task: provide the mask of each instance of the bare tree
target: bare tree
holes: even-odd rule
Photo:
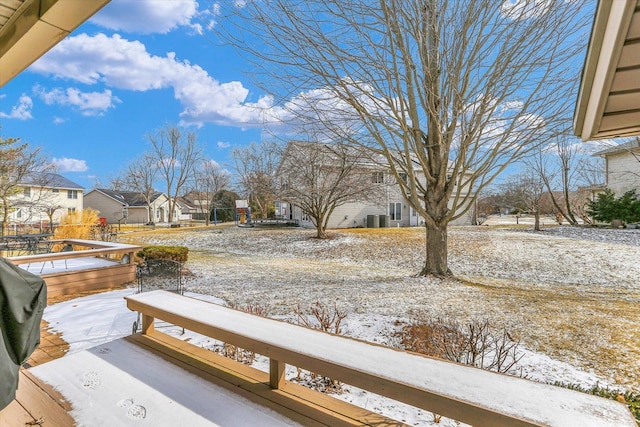
[[[574,96],[577,55],[584,47],[589,16],[580,12],[581,4],[562,0],[505,2],[490,0],[457,1],[437,0],[384,0],[377,2],[357,0],[230,2],[227,18],[219,27],[225,39],[255,59],[265,74],[276,106],[265,112],[265,120],[287,121],[289,132],[297,122],[302,127],[325,124],[333,139],[368,148],[385,158],[409,203],[426,222],[426,262],[421,274],[450,275],[447,254],[447,229],[449,222],[466,214],[479,191],[489,185],[510,163],[523,157],[543,141],[548,141],[570,122]],[[282,92],[274,86],[278,81],[284,83]]]
[[[148,139],[152,146],[150,156],[155,161],[162,179],[166,185],[166,190],[169,203],[168,221],[173,223],[173,217],[177,204],[177,197],[187,184],[193,177],[194,169],[201,156],[201,149],[198,144],[196,134],[191,132],[184,133],[175,126],[167,125],[155,134],[149,134]]]
[[[256,210],[255,214],[263,218],[267,218],[270,209],[274,208],[276,197],[276,177],[275,173],[280,159],[280,148],[275,142],[269,141],[264,141],[260,143],[253,142],[245,147],[235,148],[232,152],[236,172],[238,175],[240,189],[244,196],[248,198],[253,208]]]
[[[29,149],[28,144],[20,142],[19,138],[10,138],[4,139],[0,138],[0,213],[2,217],[0,235],[5,235],[10,214],[17,209],[25,209],[25,213],[34,210],[42,195],[43,191],[22,198],[16,197],[25,187],[28,181],[28,188],[34,187],[41,189],[46,186],[50,176],[47,172],[54,169],[42,155],[39,148]]]
[[[128,165],[124,182],[126,182],[128,188],[141,194],[147,206],[148,214],[148,222],[153,223],[155,218],[152,206],[153,199],[158,193],[154,186],[159,172],[158,160],[148,153],[136,159]]]
[[[343,144],[325,144],[295,141],[288,144],[282,157],[282,161],[278,171],[278,179],[280,179],[280,195],[282,200],[300,208],[311,220],[317,229],[317,238],[327,238],[326,228],[332,214],[336,208],[347,203],[370,200],[373,194],[372,187],[379,184],[372,183],[372,173],[371,162],[365,163],[366,153]]]
[[[211,215],[215,201],[214,196],[220,191],[228,188],[230,184],[230,174],[219,165],[218,163],[211,159],[203,159],[195,169],[194,178],[189,191],[190,198],[194,204],[204,216],[206,225],[209,225]]]

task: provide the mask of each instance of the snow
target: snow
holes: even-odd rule
[[[469,319],[490,319],[493,325],[506,327],[523,342],[519,349],[523,355],[516,372],[536,381],[576,383],[588,388],[594,385],[637,388],[640,384],[640,329],[637,322],[640,297],[640,230],[603,230],[578,227],[546,227],[539,233],[527,228],[505,228],[485,227],[452,228],[449,235],[451,267],[455,274],[469,282],[413,277],[425,259],[420,230],[378,230],[369,235],[367,230],[332,232],[328,241],[312,240],[313,231],[299,229],[277,230],[242,229],[220,227],[198,232],[185,230],[146,237],[132,235],[136,243],[189,245],[190,261],[186,264],[192,273],[184,278],[189,295],[240,308],[250,305],[265,309],[269,317],[296,322],[293,312],[296,307],[307,308],[317,301],[348,313],[341,326],[347,336],[392,346],[397,344],[398,322],[411,322],[424,316],[458,319],[462,324]],[[136,315],[127,310],[123,298],[136,292],[130,289],[88,296],[50,306],[45,311],[45,318],[70,345],[70,356],[129,334]],[[345,386],[345,392],[334,396],[416,426],[459,426],[455,421],[444,419],[438,424],[431,413],[392,401],[352,386]],[[205,348],[214,349],[220,344],[206,337],[161,324],[156,328]],[[265,370],[269,360],[258,356],[253,365]],[[288,379],[297,374],[290,370]]]
[[[128,297],[129,301],[134,301],[171,311],[181,317],[200,324],[210,324],[241,337],[263,343],[265,348],[278,348],[349,368],[354,372],[364,372],[368,374],[467,402],[502,413],[523,416],[550,426],[622,426],[628,418],[618,403],[512,376],[498,375],[485,370],[424,357],[321,332],[276,320],[254,316],[237,310],[230,310],[219,305],[207,304],[164,291],[153,291]],[[595,421],[584,409],[589,407],[608,415]],[[567,400],[572,401],[572,405],[566,405]]]
[[[81,352],[77,352],[51,362],[30,369],[33,374],[56,388],[71,402],[73,408],[72,415],[79,426],[179,426],[293,426],[298,424],[262,406],[253,403],[225,389],[200,378],[131,343],[121,339],[97,346]]]
[[[136,295],[136,290],[131,288],[86,296],[59,303],[46,308],[44,317],[49,323],[53,330],[60,332],[71,348],[68,355],[53,362],[33,368],[34,374],[58,388],[79,410],[73,414],[81,425],[127,425],[124,418],[120,419],[123,424],[94,423],[93,412],[100,402],[119,402],[129,400],[139,403],[147,409],[148,413],[155,412],[155,401],[145,397],[148,390],[126,386],[126,390],[137,390],[138,394],[118,395],[122,387],[113,389],[101,388],[103,395],[93,397],[82,385],[96,373],[102,378],[117,378],[124,374],[124,379],[118,381],[130,381],[127,367],[122,375],[115,370],[133,363],[130,345],[121,344],[119,338],[129,335],[137,315],[126,308],[124,297]],[[377,395],[348,385],[346,393],[334,396],[416,426],[449,426],[460,425],[444,418],[439,424],[435,424],[431,413]],[[591,385],[599,379],[592,375],[578,370],[567,364],[555,361],[544,355],[527,352],[522,362],[525,372],[546,372],[551,378]],[[351,319],[343,325],[349,335],[374,342],[389,342],[389,330],[393,328],[393,319],[374,316],[362,316],[358,319]],[[214,340],[187,330],[183,334],[181,328],[158,322],[155,328],[200,347],[210,348],[215,345]],[[433,379],[446,394],[461,392],[455,389],[450,377],[439,366]],[[367,358],[352,358],[358,351],[351,349],[342,354],[345,363],[354,362],[356,367],[365,360],[376,360],[367,352]],[[483,378],[472,380],[469,387],[480,386],[474,393],[480,397],[486,394],[490,379]],[[171,366],[158,366],[155,372],[168,372],[162,376],[181,382],[185,374],[169,374]],[[417,368],[407,369],[400,366],[391,375],[403,375],[412,382]],[[218,304],[224,303],[219,298],[187,292],[186,296]],[[195,318],[205,321],[211,316],[201,311],[187,309],[185,314],[191,313]],[[104,358],[105,353],[123,359],[110,366],[96,357]],[[292,329],[287,335],[287,341],[295,344],[301,337],[294,338],[297,328],[284,324]],[[258,359],[254,365],[266,371],[269,361],[264,357]],[[105,410],[116,416],[126,417],[127,411],[118,412],[107,404]],[[239,319],[221,318],[229,327],[243,323]],[[316,351],[331,347],[331,343],[313,342]],[[271,340],[279,340],[284,334],[271,329]],[[269,330],[253,327],[253,333],[264,335]],[[520,395],[528,402],[533,401],[530,394],[523,395],[520,389]],[[291,378],[295,373],[291,366],[286,377]],[[190,391],[186,395],[199,396],[203,393]],[[457,387],[464,387],[463,382],[459,382]],[[178,387],[189,387],[187,383]],[[236,313],[242,318],[244,313]]]

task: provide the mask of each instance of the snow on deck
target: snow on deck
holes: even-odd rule
[[[86,257],[82,258],[74,258],[66,259],[66,264],[64,259],[54,260],[55,261],[35,262],[24,264],[20,264],[19,267],[32,273],[40,275],[43,275],[55,273],[63,273],[69,271],[74,271],[111,266],[118,262],[117,261],[93,257]]]
[[[276,320],[260,317],[190,298],[183,297],[164,291],[154,291],[131,296],[126,298],[162,308],[199,323],[210,324],[233,333],[318,359],[325,360],[356,370],[369,372],[377,376],[469,402],[503,413],[517,415],[526,419],[532,419],[550,426],[617,427],[630,424],[631,419],[625,407],[620,403],[578,392],[484,370],[420,356],[308,329]]]
[[[295,426],[299,424],[267,408],[261,406],[223,388],[213,384],[123,339],[114,341],[31,368],[30,372],[62,393],[74,408],[71,413],[78,425],[93,426],[234,426]]]

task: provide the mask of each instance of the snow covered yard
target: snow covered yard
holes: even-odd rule
[[[250,229],[231,226],[212,227],[206,230],[177,230],[131,235],[132,243],[184,245],[191,249],[188,267],[192,274],[186,281],[187,291],[212,295],[240,308],[249,305],[263,307],[270,316],[293,319],[296,307],[306,309],[316,302],[348,312],[344,330],[346,334],[373,341],[395,345],[396,320],[410,321],[426,316],[454,319],[460,323],[476,319],[487,319],[496,327],[506,327],[529,351],[521,363],[523,375],[540,380],[607,384],[640,390],[640,258],[640,232],[635,230],[610,230],[551,226],[535,233],[529,228],[462,227],[450,228],[450,267],[459,280],[444,280],[415,277],[424,259],[424,229],[360,229],[333,231],[328,241],[313,239],[313,231],[301,229]]]

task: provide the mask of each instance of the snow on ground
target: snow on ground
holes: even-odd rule
[[[426,317],[452,319],[462,324],[473,319],[489,319],[495,328],[506,327],[521,343],[522,358],[517,371],[528,378],[544,382],[560,381],[589,387],[596,384],[640,390],[640,262],[640,230],[619,230],[576,227],[546,227],[539,233],[528,228],[503,226],[495,227],[452,227],[449,234],[449,258],[451,269],[460,280],[415,277],[424,262],[424,229],[333,230],[330,240],[313,239],[313,231],[301,229],[251,229],[225,226],[199,230],[174,230],[150,234],[130,234],[130,243],[190,246],[189,274],[185,278],[186,289],[194,295],[241,308],[260,307],[270,316],[295,322],[294,309],[306,310],[316,302],[348,312],[342,328],[346,335],[389,345],[397,345],[399,325]],[[127,311],[122,298],[130,289],[83,297],[48,307],[44,317],[54,329],[60,331],[73,353],[129,334],[136,315]],[[349,386],[347,392],[336,396],[417,426],[434,425],[433,414],[393,402]],[[219,344],[205,337],[193,336],[188,332],[181,337],[208,349]],[[258,357],[254,366],[266,369],[267,361]],[[166,328],[168,332],[180,337],[182,330]],[[445,420],[438,425],[455,426],[453,421]]]

